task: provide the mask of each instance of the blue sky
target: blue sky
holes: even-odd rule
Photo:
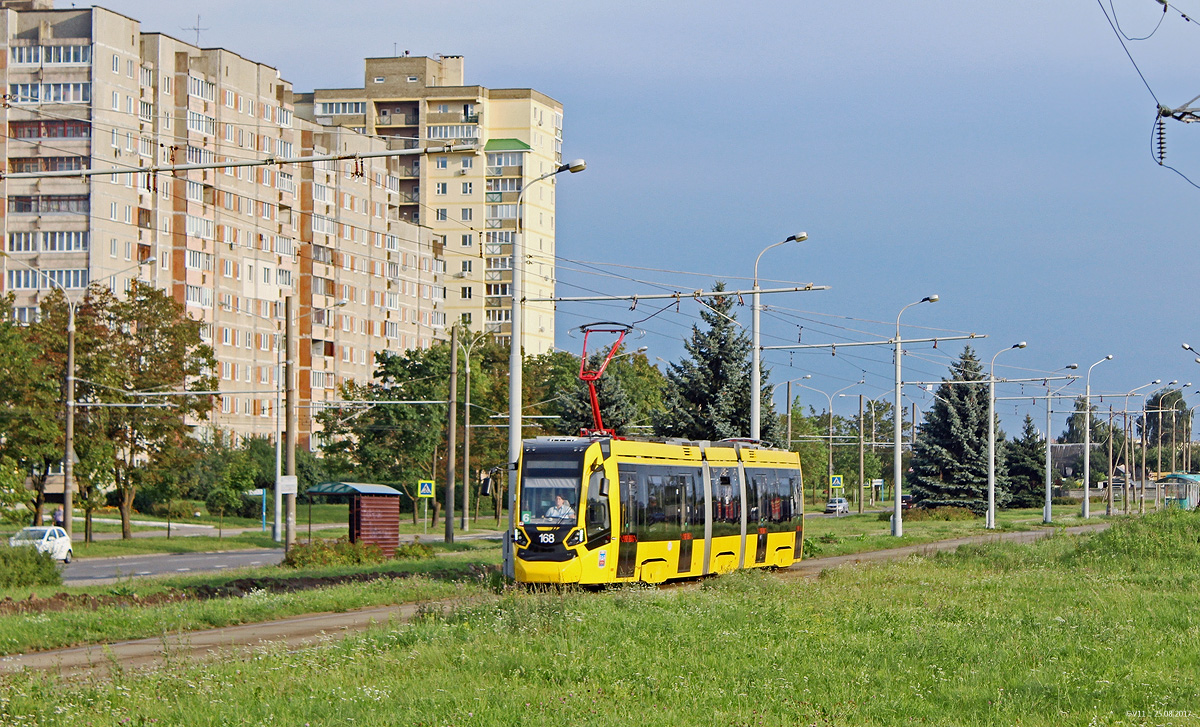
[[[764,296],[763,344],[886,339],[900,307],[935,292],[942,300],[904,313],[907,336],[934,335],[918,327],[988,334],[975,346],[984,359],[1022,339],[1030,346],[999,357],[997,375],[1017,376],[1115,357],[1093,370],[1093,391],[1124,392],[1156,378],[1200,382],[1200,370],[1179,342],[1200,342],[1192,298],[1200,262],[1193,251],[1199,190],[1151,159],[1155,102],[1131,65],[1098,2],[912,3],[525,2],[443,4],[372,1],[348,3],[111,0],[105,6],[142,20],[144,28],[191,40],[199,12],[203,46],[222,46],[278,67],[297,90],[361,84],[364,55],[465,54],[467,82],[494,87],[534,87],[564,102],[566,120],[564,156],[587,158],[588,171],[561,180],[557,190],[561,295],[697,290],[723,278],[732,287],[749,287],[755,258],[764,247],[803,229],[811,240],[774,249],[762,257],[763,286],[811,282],[833,286],[828,292]],[[1150,0],[1111,0],[1127,35],[1154,37],[1127,45],[1161,103],[1177,107],[1199,93],[1200,26]],[[866,376],[867,384],[849,392],[880,395],[891,387],[891,354],[884,348],[829,353],[767,352],[773,382],[813,373],[810,384],[830,392]],[[690,301],[645,323],[650,355],[676,361],[698,308]],[[562,304],[558,321],[560,347],[578,349],[566,329],[590,320],[638,320],[654,310],[646,300],[632,313],[622,305]],[[1200,182],[1200,129],[1171,121],[1167,128],[1168,163]],[[960,344],[914,345],[905,360],[905,378],[939,378]],[[1009,404],[1000,409],[1010,433],[1027,409],[1041,425],[1043,408]],[[1180,10],[1200,17],[1200,0],[1181,0]],[[825,397],[805,391],[808,401],[823,409]],[[749,327],[749,299],[737,316]],[[1011,384],[1001,394],[1024,393]]]

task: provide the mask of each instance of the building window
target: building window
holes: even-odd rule
[[[436,211],[436,219],[439,221],[446,221],[448,218],[447,208],[438,208]]]
[[[472,194],[473,188],[473,182],[462,182],[461,186],[462,194],[468,195]]]
[[[471,208],[461,208],[461,221],[471,221],[473,217],[473,212]]]
[[[441,169],[447,169],[447,159],[445,156],[441,156],[436,159],[436,168]]]
[[[470,234],[461,234],[461,246],[467,247],[472,246],[473,242],[474,236]]]
[[[461,263],[461,272],[466,273],[472,272],[472,260],[462,260]]]
[[[439,182],[435,184],[435,195],[443,195],[447,194],[448,183],[443,182]]]
[[[460,291],[460,298],[465,300],[466,299],[471,299],[473,290],[472,286],[463,286]]]
[[[365,102],[319,102],[317,105],[317,114],[324,115],[361,115],[365,113]]]
[[[461,161],[462,169],[469,169],[473,168],[473,157],[469,156],[464,156]]]

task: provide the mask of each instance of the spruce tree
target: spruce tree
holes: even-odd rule
[[[987,509],[987,431],[988,389],[982,367],[973,350],[967,345],[958,361],[950,366],[951,377],[939,387],[934,405],[924,416],[924,422],[917,435],[911,465],[911,472],[907,477],[915,503],[924,507],[953,506],[967,508],[982,515]],[[1002,454],[1003,435],[997,426],[996,507],[1004,507],[1010,499]],[[980,382],[974,385],[953,382]]]
[[[734,298],[717,297],[709,300],[709,308],[701,309],[700,315],[707,328],[693,325],[691,338],[683,343],[688,356],[682,362],[669,364],[666,371],[667,385],[664,397],[664,409],[654,416],[654,430],[657,435],[702,440],[748,437],[750,432],[751,341],[746,331],[738,329],[733,311]],[[762,378],[760,430],[762,440],[773,443],[780,442],[779,418],[772,406],[771,390],[764,370]],[[716,283],[714,290],[724,290],[724,283]]]
[[[1036,507],[1044,503],[1045,471],[1045,441],[1035,428],[1032,418],[1028,414],[1025,419],[1021,436],[1015,440],[1005,448],[1005,461],[1012,497],[1008,507],[1021,508]]]

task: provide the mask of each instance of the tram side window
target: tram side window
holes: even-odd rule
[[[621,532],[627,534],[633,534],[637,532],[637,517],[639,500],[638,495],[638,472],[635,465],[619,465],[618,474],[621,508]]]
[[[700,469],[689,471],[678,476],[681,482],[681,487],[684,494],[684,525],[702,529],[705,521],[704,500],[705,500],[702,474]]]
[[[766,522],[766,516],[769,510],[766,504],[768,500],[768,480],[762,471],[748,471],[747,476],[748,480],[746,489],[747,511],[747,528],[755,528]]]
[[[639,481],[644,483],[645,500],[640,501],[639,540],[665,540],[678,538],[680,521],[681,498],[680,487],[677,479],[669,474],[667,468],[653,465],[643,465],[638,468],[644,472],[644,478],[639,476]]]
[[[611,527],[608,498],[600,494],[600,485],[604,475],[602,469],[592,473],[589,480],[585,516],[586,531],[588,547],[593,548],[611,542]]]
[[[714,468],[711,473],[712,481],[712,506],[713,536],[732,535],[740,534],[741,501],[740,496],[740,483],[737,468]]]

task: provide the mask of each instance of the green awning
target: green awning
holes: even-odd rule
[[[504,139],[491,139],[486,142],[484,149],[485,152],[519,151],[532,151],[531,146],[517,139],[506,138]]]
[[[374,495],[401,496],[401,492],[389,486],[377,484],[346,482],[334,482],[330,481],[319,484],[307,490],[305,494],[310,495]]]

